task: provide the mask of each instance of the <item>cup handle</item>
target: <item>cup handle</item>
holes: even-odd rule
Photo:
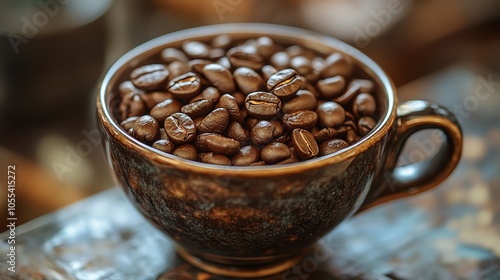
[[[448,177],[458,164],[462,150],[462,131],[454,115],[444,108],[433,102],[422,100],[412,100],[401,104],[397,109],[397,117],[393,134],[386,146],[387,159],[384,166],[375,178],[372,186],[378,186],[371,189],[356,214],[382,203],[416,194],[434,188]],[[445,134],[446,139],[434,155],[419,162],[397,167],[398,159],[408,139],[413,134],[424,129],[439,129]],[[440,144],[434,143],[435,148]]]

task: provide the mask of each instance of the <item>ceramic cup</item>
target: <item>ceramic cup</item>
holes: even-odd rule
[[[430,101],[415,100],[398,105],[394,85],[379,66],[359,51],[335,39],[301,29],[265,24],[227,24],[197,28],[168,34],[150,41],[132,50],[117,61],[106,74],[101,84],[97,98],[97,114],[106,152],[117,180],[130,200],[149,221],[175,241],[182,256],[191,263],[207,271],[220,275],[242,277],[259,277],[280,272],[295,264],[307,249],[342,221],[354,214],[378,204],[431,189],[448,177],[459,161],[462,148],[462,133],[455,117],[445,109]],[[228,34],[236,38],[254,38],[260,36],[269,36],[277,41],[305,46],[326,54],[339,51],[348,54],[377,84],[380,89],[376,96],[380,118],[375,129],[352,146],[336,153],[303,162],[286,165],[251,167],[217,166],[190,161],[160,152],[134,139],[121,128],[110,111],[118,84],[134,67],[151,60],[165,47],[177,47],[187,39],[207,41],[219,34]],[[446,137],[439,150],[424,161],[401,167],[396,166],[399,155],[409,136],[423,129],[440,129]]]

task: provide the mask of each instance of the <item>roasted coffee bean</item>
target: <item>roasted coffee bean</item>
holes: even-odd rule
[[[296,70],[300,75],[305,76],[306,76],[314,71],[312,67],[311,62],[307,57],[300,55],[292,58],[290,62],[290,66]]]
[[[375,115],[376,109],[376,102],[374,98],[371,94],[365,93],[360,93],[356,98],[353,103],[353,107],[352,112],[359,118],[363,116],[367,116],[372,117]]]
[[[346,140],[349,144],[353,144],[358,140],[358,136],[356,132],[353,130],[348,130],[346,136]]]
[[[168,91],[175,97],[181,99],[190,99],[198,94],[201,88],[201,82],[199,77],[195,73],[189,72],[173,79],[168,83]]]
[[[228,129],[227,130],[227,136],[236,140],[242,143],[248,143],[249,141],[250,136],[249,131],[240,124],[241,123],[236,122],[232,122]],[[223,133],[218,133],[221,134]]]
[[[375,85],[372,81],[364,79],[353,79],[349,84],[345,93],[339,97],[333,100],[336,102],[340,104],[345,106],[346,105],[356,98],[359,93],[364,92],[368,93],[373,91]]]
[[[321,73],[325,66],[325,64],[326,64],[324,59],[316,56],[316,57],[313,58],[311,62],[312,67],[316,72]]]
[[[348,78],[352,75],[354,68],[354,64],[351,58],[343,54],[339,53],[335,53],[328,56],[325,60],[325,66],[321,73],[321,77],[323,79],[339,75]]]
[[[224,134],[228,126],[230,118],[230,114],[226,109],[222,108],[217,108],[208,114],[201,122],[197,127],[199,133],[210,133]],[[229,136],[233,139],[234,137]]]
[[[200,59],[196,59],[194,60],[188,61],[188,65],[194,73],[199,74],[197,75],[202,76],[203,74],[203,68],[207,65],[213,63],[213,62],[209,60]]]
[[[161,102],[159,103],[151,109],[150,114],[151,116],[157,120],[160,124],[164,123],[165,119],[171,115],[175,113],[180,112],[181,108],[181,106],[180,102],[174,99],[168,99]]]
[[[194,161],[197,160],[197,151],[195,146],[191,144],[186,144],[178,147],[171,153],[176,156],[185,159]]]
[[[341,76],[336,76],[324,79],[317,82],[317,87],[325,99],[330,99],[335,98],[342,94],[344,89],[346,85],[346,80]]]
[[[256,44],[257,53],[265,59],[267,59],[271,57],[271,55],[275,53],[277,49],[277,46],[271,38],[267,37],[261,37],[257,39]]]
[[[181,112],[188,115],[189,116],[193,119],[200,117],[205,116],[209,113],[212,107],[212,105],[210,101],[203,99],[185,105],[181,107]]]
[[[177,144],[184,144],[192,142],[196,137],[196,128],[192,119],[187,115],[183,113],[175,113],[165,119],[164,126],[166,132],[170,140]]]
[[[242,109],[233,120],[241,124],[244,124],[246,119],[248,115],[248,111],[244,109]]]
[[[237,100],[232,96],[228,94],[224,94],[220,99],[218,105],[219,108],[225,108],[229,113],[232,119],[235,120],[239,119],[240,108],[239,107]]]
[[[324,102],[323,104],[319,105],[316,111],[318,116],[319,122],[322,125],[326,127],[334,127],[343,123],[345,119],[345,112],[344,108],[340,105],[334,102]]]
[[[173,97],[170,93],[166,92],[155,91],[155,92],[148,93],[141,95],[141,97],[148,108],[151,109],[159,103],[160,103],[168,99],[174,98]]]
[[[228,58],[224,56],[219,59],[218,59],[216,63],[220,65],[229,70],[233,69],[232,68],[232,66]]]
[[[137,116],[132,116],[134,117],[130,117],[121,122],[120,125],[125,131],[127,131],[132,128],[135,122],[139,117]]]
[[[153,64],[149,65],[146,65],[138,68],[131,72],[130,78],[135,87],[145,90],[155,90],[163,86],[165,82],[169,76],[169,72],[165,66],[161,64]]]
[[[254,125],[251,130],[250,134],[252,142],[257,145],[263,145],[269,143],[275,138],[280,137],[276,135],[276,125],[271,122],[264,120],[263,120]]]
[[[226,53],[224,49],[218,48],[214,48],[209,51],[209,56],[208,54],[209,59],[218,59],[225,56]]]
[[[300,128],[307,130],[312,129],[316,124],[318,119],[318,115],[314,111],[306,110],[302,110],[287,114],[283,115],[283,125],[287,130],[292,131],[295,129]]]
[[[126,95],[131,92],[140,93],[143,91],[135,87],[133,83],[130,81],[126,81],[124,82],[123,82],[119,85],[118,90],[120,94],[121,99],[122,98]]]
[[[168,135],[167,135],[165,130],[164,128],[160,128],[160,138],[163,139],[169,140]],[[160,126],[162,125],[160,124],[159,124]]]
[[[312,134],[315,139],[318,143],[321,143],[333,138],[335,138],[339,133],[336,129],[328,127],[326,128],[320,129],[316,128],[311,131]]]
[[[246,96],[240,92],[236,92],[230,95],[233,96],[236,100],[238,104],[239,107],[243,106],[245,102]]]
[[[152,117],[148,115],[144,115],[137,119],[133,126],[133,132],[132,136],[141,142],[150,144],[159,139],[160,139],[160,128],[158,122]]]
[[[283,144],[289,143],[290,139],[290,135],[289,132],[284,132],[282,135],[277,138],[276,137],[276,142],[285,143]]]
[[[261,158],[268,163],[273,164],[284,160],[290,158],[291,154],[290,150],[288,146],[282,143],[276,142],[274,142],[267,145],[262,149],[261,154]]]
[[[174,61],[167,66],[169,67],[167,67],[171,77],[173,78],[187,73],[191,71],[191,67],[186,63],[188,62],[180,61]]]
[[[171,141],[167,139],[161,139],[156,141],[155,141],[152,146],[157,149],[163,152],[171,154],[174,150],[175,148],[175,144]]]
[[[250,166],[264,166],[266,165],[265,161],[260,161],[250,164]]]
[[[349,111],[345,111],[346,115],[346,121],[349,120],[354,122],[355,120],[356,122],[356,119],[354,115],[350,112]]]
[[[264,58],[258,54],[256,48],[251,46],[247,46],[245,47],[236,47],[229,50],[227,54],[229,60],[234,67],[247,67],[256,71],[261,69],[264,64]]]
[[[240,67],[234,71],[234,78],[239,88],[243,94],[247,95],[253,92],[260,91],[264,89],[264,82],[262,78],[258,73],[251,69],[246,67]]]
[[[213,87],[207,87],[202,93],[203,100],[204,99],[209,100],[212,104],[216,104],[219,100],[221,96],[221,94],[219,90],[217,88]]]
[[[363,136],[367,134],[371,131],[372,131],[375,126],[376,126],[376,122],[370,117],[363,117],[359,119],[358,124],[358,129],[360,136]]]
[[[291,137],[291,141],[297,155],[300,159],[304,160],[312,158],[318,155],[319,151],[319,148],[313,136],[309,131],[302,129],[296,129],[292,131]]]
[[[315,110],[317,105],[317,100],[313,93],[307,90],[299,90],[294,98],[288,101],[283,104],[282,109],[283,113],[287,114],[295,112],[301,110]]]
[[[253,164],[260,160],[260,151],[257,147],[252,145],[248,145],[248,146],[243,147],[233,156],[232,160],[232,164],[236,166],[248,166]]]
[[[284,133],[285,131],[284,126],[283,126],[281,121],[275,120],[270,120],[271,123],[274,124],[275,128],[273,135],[274,138],[281,137]]]
[[[207,144],[207,140],[211,137],[215,137],[220,135],[213,133],[204,133],[202,134],[197,135],[196,140],[194,144],[198,149],[199,151],[204,152],[208,152],[209,150]]]
[[[245,106],[248,111],[250,115],[256,118],[270,118],[276,116],[281,109],[281,100],[276,96],[270,93],[264,92],[256,92],[249,94],[246,98],[245,102]]]
[[[306,58],[311,59],[314,57],[314,52],[308,49],[306,49],[299,45],[294,45],[287,47],[285,50],[286,53],[292,58],[299,56],[305,56]]]
[[[231,165],[231,160],[227,157],[223,155],[214,153],[212,152],[208,152],[210,153],[204,153],[200,155],[200,161],[204,163],[214,164],[219,165],[224,165],[228,166]]]
[[[232,41],[231,37],[229,35],[225,35],[219,35],[215,37],[214,38],[211,42],[211,46],[215,48],[221,48],[226,49],[231,46]]]
[[[212,63],[213,64],[208,64],[204,66],[202,73],[208,80],[213,85],[217,88],[223,93],[232,93],[236,90],[234,82],[233,76],[229,70],[218,64]]]
[[[194,59],[201,59],[208,58],[210,49],[206,44],[198,41],[188,41],[183,43],[182,47],[184,52],[190,57]]]
[[[165,48],[161,53],[161,58],[167,63],[171,63],[177,61],[187,62],[189,60],[188,59],[184,52],[180,50],[173,48]]]
[[[285,52],[278,52],[274,54],[273,54],[270,60],[271,64],[275,69],[279,71],[289,67],[290,63],[290,56]]]
[[[275,95],[279,97],[284,97],[292,95],[296,93],[300,89],[302,85],[302,81],[298,74],[295,70],[291,69],[285,69],[278,72],[271,76],[267,82],[267,89]]]
[[[261,70],[263,79],[266,81],[273,75],[278,71],[272,66],[270,65],[264,65]]]
[[[198,134],[199,132],[199,126],[203,120],[204,118],[205,117],[200,117],[193,120],[193,121],[195,125],[195,127],[197,128]]]
[[[215,153],[226,155],[232,155],[234,154],[238,151],[240,147],[240,143],[236,140],[226,137],[219,135],[213,135],[208,137],[207,136],[206,142],[207,148],[211,151]]]
[[[245,123],[245,124],[248,129],[252,129],[260,120],[261,119],[252,118],[248,118]]]
[[[146,113],[146,107],[142,99],[140,94],[136,92],[130,92],[124,96],[119,106],[120,118],[120,120],[124,120],[129,117],[136,116],[140,116]]]
[[[320,150],[320,155],[322,156],[334,153],[348,147],[349,145],[347,142],[341,139],[331,139],[321,144],[319,148]]]

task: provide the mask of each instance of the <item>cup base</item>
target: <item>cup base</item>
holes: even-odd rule
[[[248,260],[242,259],[236,259],[233,261],[228,261],[228,259],[218,259],[218,257],[214,255],[210,255],[210,262],[206,259],[193,254],[178,246],[177,251],[182,258],[192,265],[206,272],[217,275],[226,277],[247,278],[259,278],[278,274],[292,267],[301,261],[309,252],[309,250],[305,250],[301,253],[282,258],[278,260],[271,260],[267,263],[261,259],[255,259],[256,263],[254,264],[249,263]]]

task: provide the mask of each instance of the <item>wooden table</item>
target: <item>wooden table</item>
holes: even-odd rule
[[[422,195],[375,208],[347,221],[319,242],[318,249],[321,254],[312,255],[284,274],[267,279],[447,279],[500,279],[500,159],[500,82],[486,87],[482,79],[488,79],[490,72],[478,74],[463,66],[455,66],[400,88],[400,100],[428,98],[439,102],[457,113],[465,133],[464,158],[451,177],[437,189]],[[173,243],[144,220],[135,210],[118,189],[115,188],[23,225],[17,229],[17,274],[7,272],[6,256],[8,231],[2,234],[0,244],[0,279],[135,279],[223,279],[197,270],[178,257]],[[430,136],[422,134],[408,146],[408,156],[414,151],[426,149],[423,140]]]

